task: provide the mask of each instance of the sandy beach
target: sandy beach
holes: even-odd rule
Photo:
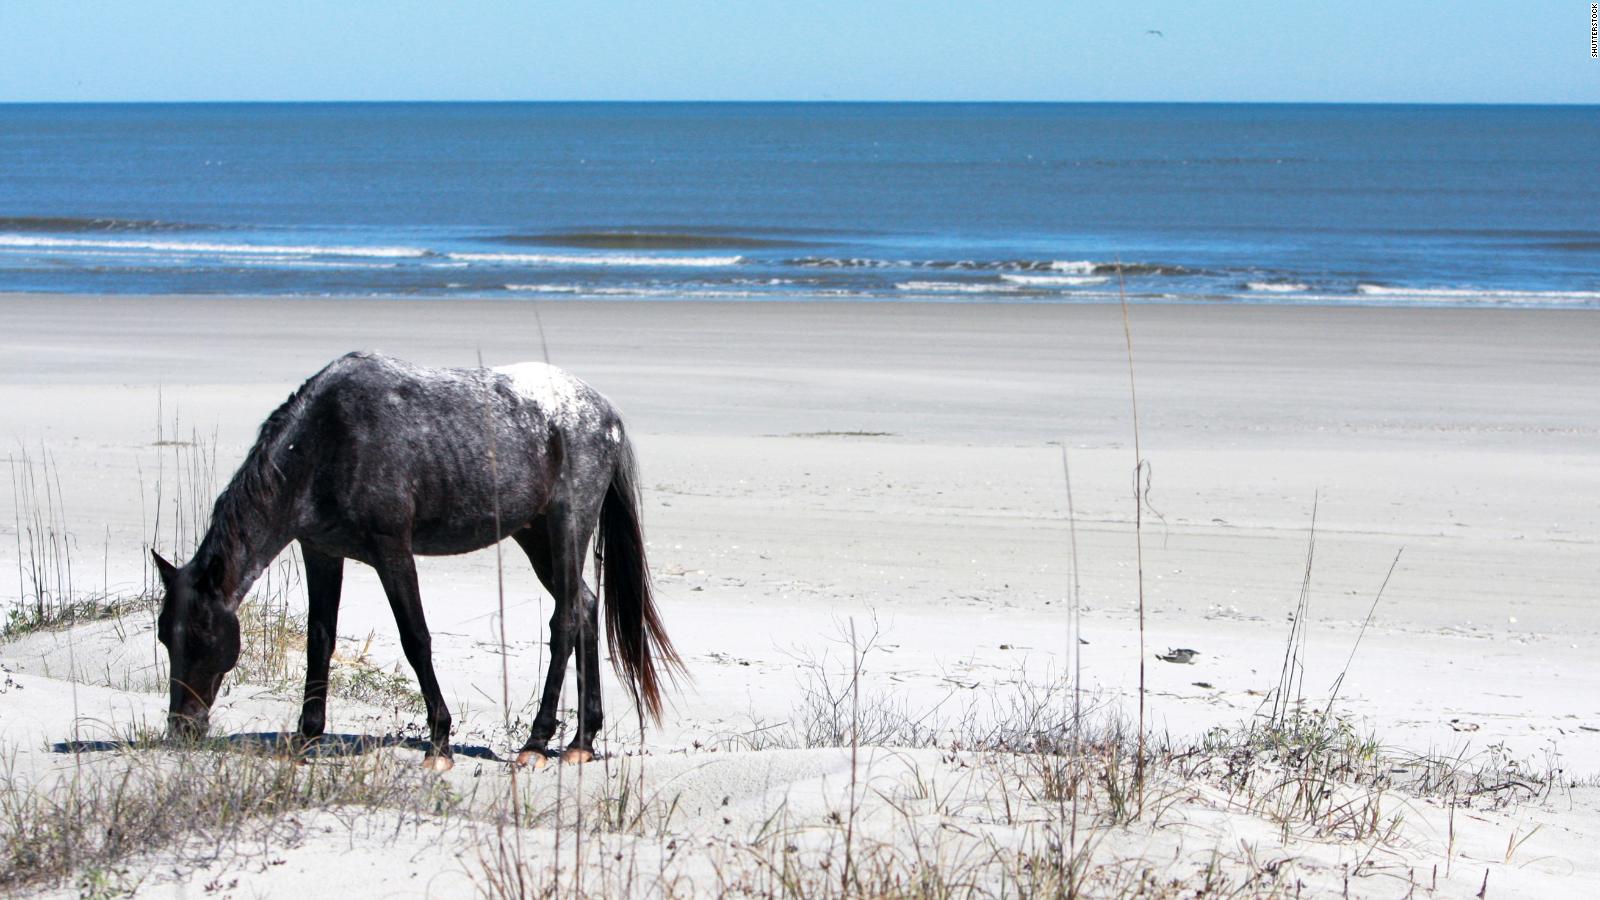
[[[702,748],[791,719],[808,664],[848,657],[848,628],[879,636],[863,672],[871,697],[953,715],[1008,684],[1047,684],[1069,671],[1073,531],[1080,565],[1082,686],[1098,703],[1134,716],[1141,659],[1134,513],[1135,428],[1121,310],[1108,305],[390,300],[0,296],[0,426],[13,466],[49,464],[74,541],[74,580],[86,589],[137,590],[155,520],[154,481],[174,481],[180,441],[215,442],[219,484],[245,454],[261,421],[302,380],[339,353],[364,347],[443,367],[549,359],[602,389],[628,418],[640,460],[649,550],[667,626],[693,677],[643,744],[668,771]],[[1150,465],[1142,551],[1148,727],[1181,741],[1250,719],[1278,679],[1316,528],[1306,613],[1305,695],[1324,699],[1342,671],[1338,708],[1395,753],[1502,757],[1562,770],[1567,788],[1547,807],[1484,822],[1481,853],[1438,886],[1438,896],[1472,896],[1488,866],[1510,896],[1584,896],[1600,876],[1591,854],[1600,770],[1600,592],[1600,318],[1584,311],[1138,304],[1130,312],[1140,454]],[[158,724],[166,701],[159,691],[123,689],[158,664],[149,638],[101,631],[40,633],[0,647],[0,662],[23,688],[0,699],[0,718],[14,772],[33,782],[74,763],[50,742],[114,736],[141,715]],[[419,562],[437,667],[463,740],[506,756],[523,738],[504,729],[494,552]],[[549,602],[518,554],[504,563],[513,712],[535,693]],[[349,569],[339,632],[378,669],[408,674],[382,592],[368,569]],[[684,795],[765,797],[756,783],[828,781],[842,763],[786,749]],[[293,728],[295,702],[239,689],[219,700],[213,729],[236,733]],[[28,540],[9,515],[0,525],[0,604],[26,591],[17,558]],[[1304,854],[1322,886],[1337,885],[1343,850],[1299,844],[1277,854]],[[376,714],[334,694],[331,730],[358,731]],[[386,851],[361,844],[396,895],[430,890],[381,864]],[[632,729],[627,693],[606,674],[609,721]],[[292,873],[262,869],[239,890],[289,892]],[[1403,895],[1405,880],[1358,881],[1353,894]],[[1499,845],[1539,823],[1543,829],[1515,859]],[[755,804],[727,817],[728,829],[762,819]],[[1157,660],[1172,647],[1198,651],[1188,665]],[[1438,809],[1410,816],[1425,829],[1443,828]],[[16,478],[0,483],[10,509],[20,504]],[[182,893],[182,882],[154,880],[148,889]],[[434,895],[471,890],[460,878]],[[1062,451],[1071,467],[1070,519]]]

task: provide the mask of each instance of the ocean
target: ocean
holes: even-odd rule
[[[1120,279],[1133,302],[1600,307],[1600,109],[1590,107],[1186,104],[395,103],[391,104],[0,105],[0,292],[279,294],[465,297],[1116,302]]]

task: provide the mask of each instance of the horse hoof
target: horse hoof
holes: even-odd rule
[[[593,761],[595,756],[592,750],[577,748],[569,748],[562,755],[562,761],[565,763],[575,763],[579,764]]]
[[[521,768],[530,764],[536,770],[546,767],[550,761],[549,757],[540,750],[523,750],[518,755],[515,762],[516,768]]]
[[[453,761],[450,757],[438,756],[429,756],[424,758],[422,765],[424,769],[440,773],[448,771],[453,768]]]

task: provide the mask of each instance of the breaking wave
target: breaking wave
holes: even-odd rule
[[[300,257],[335,256],[339,257],[416,258],[432,255],[428,250],[403,246],[274,245],[148,240],[100,240],[77,238],[61,238],[11,234],[0,234],[0,247],[51,250],[146,251],[189,254],[217,254],[295,256]]]
[[[1038,287],[1093,285],[1107,283],[1109,276],[1083,275],[1044,275],[1022,274],[1000,274],[1001,281],[1015,284]]]
[[[743,256],[678,256],[606,255],[521,254],[507,253],[456,253],[445,254],[452,260],[512,265],[587,267],[594,266],[643,267],[719,267],[737,265],[745,261]]]
[[[1356,288],[1356,293],[1363,296],[1417,302],[1433,301],[1440,302],[1467,302],[1474,301],[1507,304],[1591,304],[1600,302],[1600,291],[1527,291],[1463,288],[1414,288],[1366,283],[1359,283]]]
[[[689,250],[789,248],[806,246],[808,242],[720,233],[654,230],[602,230],[529,234],[505,234],[490,239],[502,243],[590,249],[631,250]]]
[[[0,231],[23,232],[77,233],[108,232],[152,232],[197,230],[207,226],[161,221],[90,217],[45,216],[0,216]]]
[[[896,290],[924,293],[1010,293],[1018,290],[1018,286],[1002,283],[931,281],[908,281],[895,284]]]
[[[552,284],[505,284],[504,288],[510,291],[519,292],[576,294],[584,291],[584,287],[580,285]]]
[[[788,265],[810,268],[867,268],[997,272],[1052,272],[1084,275],[1113,276],[1120,272],[1126,276],[1165,275],[1192,275],[1195,271],[1179,265],[1144,263],[1110,263],[1081,260],[892,260],[864,257],[833,257],[809,256],[786,261]]]
[[[686,286],[681,287],[636,285],[630,286],[602,286],[567,284],[507,284],[503,287],[509,291],[524,293],[579,295],[587,297],[658,298],[690,300],[699,299],[749,299],[764,296],[758,292]]]

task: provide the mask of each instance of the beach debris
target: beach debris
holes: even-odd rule
[[[1199,651],[1187,648],[1171,648],[1164,654],[1157,654],[1156,659],[1163,661],[1178,664],[1192,664],[1196,656],[1200,655]]]

